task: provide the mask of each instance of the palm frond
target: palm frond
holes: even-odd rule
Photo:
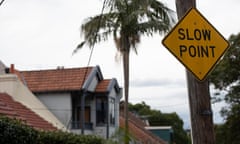
[[[175,15],[176,13],[172,10],[167,7],[162,3],[160,1],[154,0],[149,0],[150,2],[150,7],[154,12],[155,10],[158,15],[156,15],[156,18],[160,18],[164,20],[164,21],[168,21],[171,27],[176,21],[176,15]]]
[[[0,7],[2,5],[5,0],[1,0],[0,3]]]
[[[108,36],[112,34],[111,33],[116,24],[115,25],[115,20],[117,16],[117,13],[105,13],[107,14],[98,15],[94,17],[91,17],[84,22],[81,27],[81,31],[84,35],[84,38],[87,44],[90,46],[94,45],[94,44],[99,42],[103,40],[107,40]]]
[[[82,43],[81,41],[80,45],[79,43],[72,53],[72,55],[73,55],[78,52],[78,50],[82,48],[84,46],[85,42],[84,40]]]
[[[122,25],[123,29],[129,29],[128,32],[131,33],[137,33],[138,29],[139,30],[142,32],[144,30],[141,30],[142,26],[138,27],[139,24],[144,23],[144,26],[146,23],[150,23],[150,26],[154,26],[154,27],[149,30],[155,32],[157,32],[159,30],[165,30],[161,33],[165,33],[168,30],[174,25],[175,21],[174,16],[174,12],[165,6],[160,2],[156,0],[141,0],[143,1],[135,0],[130,0],[133,2],[127,6],[129,6],[129,10],[127,14],[125,11],[125,16],[122,21],[124,21],[124,23]],[[164,26],[161,28],[156,28],[155,26]],[[152,23],[155,23],[153,22],[162,23],[157,25]],[[145,29],[147,28],[149,27],[145,27]]]
[[[139,33],[146,35],[153,35],[155,33],[163,34],[170,30],[169,24],[163,22],[157,21],[148,21],[140,24],[138,24],[138,26],[136,28]]]
[[[136,36],[140,38],[141,34],[149,36],[153,35],[155,33],[164,34],[173,26],[174,22],[173,11],[167,8],[164,4],[157,0],[105,0],[105,5],[109,8],[109,12],[89,18],[82,24],[81,31],[84,35],[84,39],[87,45],[92,46],[97,43],[108,40],[109,36],[112,35],[115,41],[120,38],[121,38],[123,33],[130,39],[130,44],[134,51],[137,51],[136,47],[139,42],[132,38]]]

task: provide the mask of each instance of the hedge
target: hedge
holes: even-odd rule
[[[40,139],[40,143],[37,144],[105,144],[104,140],[102,138],[92,135],[78,135],[71,133],[64,132],[58,131],[54,131],[56,132],[40,132],[39,139]]]
[[[15,119],[11,119],[6,117],[0,116],[0,144],[105,144],[106,142],[104,139],[93,135],[79,135],[71,133],[59,131],[39,131],[33,128],[28,126],[21,121]]]

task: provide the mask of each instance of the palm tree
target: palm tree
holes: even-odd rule
[[[157,0],[105,0],[103,5],[105,9],[101,14],[93,17],[88,18],[81,26],[81,31],[84,36],[84,41],[79,45],[75,51],[80,48],[86,43],[91,48],[97,43],[108,40],[109,36],[113,36],[116,46],[117,50],[122,54],[123,58],[124,80],[125,110],[124,108],[125,120],[125,125],[126,135],[128,132],[128,103],[129,81],[129,54],[132,48],[137,54],[137,44],[140,43],[140,36],[142,35],[151,36],[155,33],[163,34],[167,32],[171,27],[174,22],[173,11],[166,7],[164,4]],[[125,143],[128,143],[128,138]]]

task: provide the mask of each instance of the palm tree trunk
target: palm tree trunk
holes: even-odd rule
[[[129,133],[128,118],[129,120],[128,115],[128,103],[129,87],[129,52],[125,51],[127,52],[124,52],[123,56],[123,60],[124,76],[124,87],[125,101],[124,106],[125,122],[125,144],[129,144],[129,139],[128,135]]]
[[[124,107],[125,123],[125,131],[124,142],[125,144],[129,144],[130,139],[129,136],[129,131],[128,118],[129,120],[128,115],[128,105],[129,89],[129,60],[130,48],[130,44],[128,36],[123,33],[122,34],[121,41],[122,49],[121,51],[123,55],[123,63],[124,79],[124,90],[125,100]]]

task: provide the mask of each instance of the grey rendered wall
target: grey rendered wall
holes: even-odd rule
[[[119,118],[120,112],[118,111],[120,111],[119,107],[120,99],[121,98],[116,92],[113,88],[110,92],[109,97],[110,98],[114,98],[115,100],[115,109],[114,107],[115,111],[114,111],[116,115],[114,116],[116,116],[115,121],[115,127],[118,128],[119,126]]]
[[[90,82],[88,87],[88,91],[90,91],[94,92],[97,85],[99,81],[98,80],[96,76],[94,77],[93,78],[91,82]]]
[[[121,96],[117,93],[116,93],[115,89],[112,89],[109,94],[109,98],[114,98],[115,100],[115,106],[114,111],[115,109],[114,113],[115,111],[115,126],[112,126],[110,125],[109,133],[110,137],[114,134],[115,134],[115,133],[119,128],[119,122],[120,112],[119,112],[120,110],[119,105]]]
[[[48,93],[50,94],[39,94],[37,95],[39,99],[54,115],[67,127],[71,119],[72,111],[71,97],[70,93],[52,93],[54,94]]]

